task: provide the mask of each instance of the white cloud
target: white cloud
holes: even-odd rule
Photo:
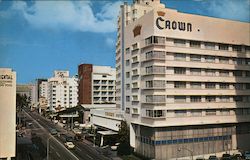
[[[114,32],[116,29],[116,21],[118,14],[121,2],[120,1],[112,3],[107,4],[102,7],[100,12],[94,14],[91,2],[89,1],[43,1],[37,0],[32,6],[28,6],[26,2],[22,1],[17,1],[13,2],[12,10],[20,12],[30,25],[36,28],[62,29],[67,29],[67,30],[87,32],[87,31],[92,32],[100,32],[104,33],[109,32]]]
[[[213,16],[230,19],[237,20],[246,21],[250,21],[250,0],[209,0],[211,1],[206,1],[208,2],[208,6],[207,7],[209,12],[213,14]]]

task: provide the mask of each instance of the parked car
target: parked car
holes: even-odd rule
[[[206,159],[202,157],[198,157],[198,158],[195,159],[197,160],[204,160]]]
[[[80,129],[76,128],[75,127],[72,131],[75,133],[73,134],[81,134],[82,133]]]
[[[65,145],[68,149],[72,149],[76,146],[72,143],[74,142],[66,142]]]
[[[56,129],[50,129],[51,136],[52,135],[57,135],[57,133],[58,133]]]
[[[209,155],[209,160],[220,160],[216,157],[218,156],[212,155],[210,157]]]
[[[223,154],[221,160],[232,160],[231,155],[229,154]]]

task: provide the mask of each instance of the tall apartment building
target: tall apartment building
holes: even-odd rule
[[[48,94],[47,93],[48,99],[48,105],[50,108],[50,110],[55,110],[57,111],[77,106],[78,102],[78,93],[77,95],[78,89],[78,78],[74,77],[69,77],[69,71],[54,71],[54,77],[49,78],[47,84]],[[44,82],[40,84],[42,84],[47,82]],[[40,93],[42,94],[42,90]],[[47,85],[45,84],[44,84],[45,86]]]
[[[184,157],[188,157],[192,154],[196,156],[205,156],[215,153],[219,154],[229,151],[250,149],[250,143],[247,141],[250,137],[250,30],[250,24],[246,23],[178,12],[177,10],[167,8],[157,0],[137,0],[131,5],[125,3],[121,7],[118,23],[118,38],[116,46],[116,76],[117,80],[116,92],[117,104],[125,113],[126,120],[130,123],[130,143],[136,152],[150,158],[161,159],[174,159]]]
[[[9,160],[13,157],[15,157],[16,147],[16,71],[15,73],[12,69],[6,68],[0,68],[0,159],[5,159]]]
[[[115,73],[116,75],[115,69],[110,67],[111,66],[94,66],[91,64],[82,64],[78,66],[79,88],[78,86],[79,104],[115,104]]]

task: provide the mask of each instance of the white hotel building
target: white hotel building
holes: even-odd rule
[[[0,159],[5,159],[9,160],[15,157],[16,155],[16,72],[9,68],[0,68]]]
[[[250,47],[250,27],[249,23],[235,21],[190,14],[181,13],[176,10],[167,8],[157,0],[137,0],[131,5],[125,3],[121,7],[118,23],[118,36],[116,52],[117,85],[116,90],[117,106],[125,112],[125,116],[130,125],[130,142],[135,151],[147,157],[164,160],[188,157],[192,154],[196,156],[206,156],[213,154],[220,155],[224,152],[231,152],[237,150],[250,150],[250,144]]]
[[[49,78],[46,86],[46,84],[43,84],[47,82],[41,82],[43,83],[39,86],[44,86],[40,89],[44,89],[44,93],[45,95],[46,89],[47,88],[48,107],[52,110],[59,111],[64,109],[73,107],[77,106],[78,102],[78,93],[77,95],[78,89],[78,78],[74,77],[69,77],[69,71],[54,71],[54,77]],[[42,95],[43,91],[40,92]]]

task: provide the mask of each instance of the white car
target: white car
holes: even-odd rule
[[[82,133],[80,129],[76,128],[74,128],[73,131],[75,134],[81,134]]]
[[[71,142],[66,142],[65,145],[68,149],[72,149],[76,146]]]

